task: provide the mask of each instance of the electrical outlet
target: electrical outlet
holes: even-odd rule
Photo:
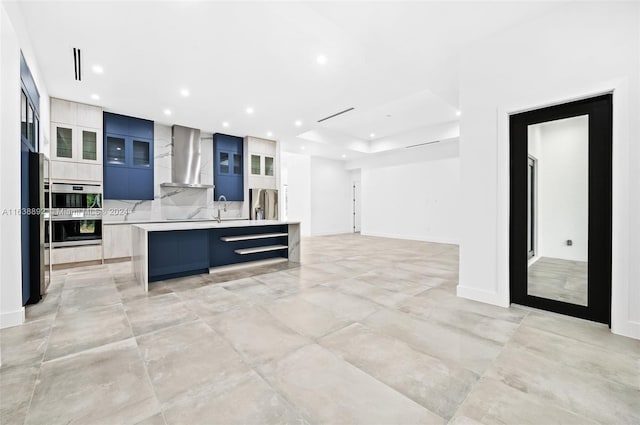
[[[573,245],[573,241],[571,240],[567,240],[566,243],[567,246],[571,246]]]

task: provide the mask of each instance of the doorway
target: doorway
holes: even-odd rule
[[[510,286],[511,302],[609,324],[611,315],[611,199],[612,165],[612,95],[609,94],[511,115],[510,120]]]
[[[361,194],[360,181],[353,181],[352,184],[353,216],[353,233],[360,233],[361,229],[361,202],[360,198]]]

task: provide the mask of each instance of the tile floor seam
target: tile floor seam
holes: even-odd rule
[[[302,333],[290,327],[279,318],[275,316],[265,308],[267,314],[269,314],[272,318],[280,323],[293,332],[316,343],[320,339],[333,333],[343,329],[357,322],[352,320],[347,319],[345,324],[339,328],[333,329],[322,335],[318,336],[309,336]],[[305,300],[302,300],[325,312],[332,314],[331,311],[315,304],[309,302]],[[291,296],[296,296],[295,294]],[[376,312],[370,313],[372,314]]]
[[[236,348],[230,340],[201,318],[199,318],[212,332],[224,340],[246,366],[254,372],[277,394],[285,401],[294,412],[299,414],[299,416],[307,421],[309,425],[318,423],[315,421],[311,421],[309,416],[303,411],[301,411],[297,404],[296,404],[272,385],[272,384],[258,369],[257,365],[255,366],[247,360],[243,354],[239,351]],[[284,354],[282,358],[304,347],[314,344],[313,342],[310,344],[304,344],[303,346],[299,347],[292,351]],[[168,425],[166,421],[164,425]]]
[[[522,323],[529,313],[526,314],[520,322],[516,330],[500,350],[491,363],[479,377],[473,385],[463,400],[458,406],[455,413],[451,418],[450,422],[457,417],[461,407],[462,407],[469,396],[478,384],[483,378],[490,379],[495,379],[486,376],[495,366],[498,359],[507,347],[507,346],[518,331],[523,325]],[[574,415],[580,418],[584,417],[581,413],[575,412],[554,400],[554,401],[547,400],[546,402],[554,407]],[[502,384],[509,386],[511,388],[524,394],[528,394],[515,387],[512,386],[505,382]],[[594,419],[587,418],[599,424],[601,423]],[[501,382],[503,381],[497,380]]]
[[[164,415],[164,410],[161,403],[159,398],[155,387],[150,377],[145,359],[140,349],[137,338],[133,331],[133,329],[126,311],[123,305],[125,316],[136,346],[136,351],[144,369],[147,382],[151,389],[155,398],[155,400],[158,404],[160,410],[160,414],[162,418],[165,425],[167,425],[166,419]],[[150,417],[155,416],[155,414],[150,416]],[[142,420],[146,420],[146,418]]]
[[[545,334],[551,335],[556,337],[565,338],[577,343],[586,345],[592,348],[604,351],[611,352],[615,354],[622,355],[626,357],[632,357],[625,353],[620,353],[616,351],[611,350],[604,346],[591,343],[590,341],[582,340],[569,336],[560,334],[552,331],[551,330],[538,327],[526,323],[522,324],[527,328],[544,333]],[[640,352],[639,350],[636,360],[640,361]],[[640,340],[638,345],[640,349]]]
[[[332,350],[331,348],[326,346],[319,342],[317,344],[326,350],[332,353],[334,356],[356,368],[380,383],[385,386],[398,393],[402,396],[412,401],[440,418],[444,421],[448,421],[448,420],[421,403],[415,399],[411,396],[397,389],[378,378],[351,361]],[[366,327],[366,325],[359,323],[358,324]],[[356,324],[355,322],[350,325]]]
[[[400,310],[395,310],[398,312],[406,315],[416,320],[430,324],[434,324],[442,327],[446,330],[453,331],[475,339],[479,339],[500,347],[500,353],[504,346],[513,336],[519,327],[521,323],[518,323],[518,327],[512,334],[509,338],[509,340],[504,343],[499,342],[491,339],[486,338],[474,333],[470,332],[465,329],[454,326],[446,323],[437,319],[431,319],[434,321],[426,320],[428,319],[412,312],[407,312]],[[492,320],[500,320],[509,323],[514,323],[509,321],[496,318],[492,318]],[[389,310],[389,306],[385,306],[385,309]]]
[[[51,338],[57,317],[60,309],[62,298],[62,294],[61,292],[57,305],[55,313],[54,313],[47,337],[45,350],[43,350],[42,356],[39,364],[38,369],[29,400],[26,411],[25,416],[22,423],[25,424],[28,418],[36,388],[37,388],[45,357],[46,359],[46,352],[48,351]],[[64,290],[64,281],[62,286]]]
[[[458,253],[454,246],[438,249],[438,244],[425,244],[412,245],[408,242],[401,245],[399,240],[382,238],[350,237],[333,236],[320,239],[310,238],[306,240],[312,248],[302,252],[313,261],[299,264],[295,269],[277,270],[261,269],[255,273],[262,274],[284,272],[282,279],[275,275],[264,282],[252,275],[243,276],[238,278],[252,278],[269,291],[261,296],[259,287],[254,291],[247,289],[246,295],[238,295],[245,292],[240,286],[238,292],[223,287],[225,292],[211,291],[210,296],[198,303],[190,303],[186,298],[191,290],[201,287],[196,284],[180,285],[183,281],[178,279],[146,294],[139,293],[141,299],[153,297],[160,294],[175,294],[176,310],[180,310],[180,317],[186,316],[204,325],[203,330],[208,329],[230,348],[229,356],[254,376],[253,380],[261,389],[263,397],[273,397],[273,404],[262,405],[258,418],[270,413],[272,418],[289,418],[294,424],[300,420],[312,423],[318,420],[340,423],[340,418],[348,418],[332,410],[341,409],[345,413],[365,414],[372,407],[365,404],[372,401],[366,397],[366,393],[349,395],[354,403],[343,405],[335,397],[331,386],[322,387],[324,396],[312,395],[315,388],[323,382],[344,382],[338,378],[349,368],[362,374],[362,382],[373,379],[368,385],[393,390],[431,414],[435,414],[443,420],[447,420],[413,398],[412,394],[443,413],[450,423],[464,419],[465,413],[470,419],[480,415],[484,422],[501,421],[512,424],[516,417],[525,422],[530,415],[518,408],[530,403],[533,417],[543,418],[540,423],[554,423],[563,418],[587,418],[572,410],[592,411],[584,398],[592,392],[580,387],[581,380],[593,379],[594,393],[611,402],[610,406],[618,406],[616,411],[606,405],[600,408],[593,407],[593,413],[603,421],[615,422],[616,417],[633,421],[636,416],[636,389],[632,385],[637,374],[632,364],[625,361],[623,367],[596,363],[587,375],[575,375],[572,371],[582,371],[577,367],[569,367],[563,381],[557,381],[559,390],[548,392],[544,385],[545,367],[564,367],[564,363],[557,361],[555,357],[549,358],[564,342],[580,344],[579,348],[589,351],[591,346],[605,354],[609,350],[618,351],[624,354],[626,359],[635,355],[637,345],[621,343],[585,321],[565,323],[564,317],[537,310],[516,309],[518,314],[510,315],[497,312],[491,317],[491,310],[477,309],[475,305],[462,302],[449,303],[451,296],[455,297],[455,285],[459,278],[454,269]],[[415,355],[405,354],[394,354],[390,351],[384,356],[393,355],[384,363],[383,372],[379,372],[376,363],[361,362],[359,354],[347,360],[338,354],[344,351],[345,355],[349,355],[347,340],[330,348],[324,345],[325,339],[355,324],[367,326],[366,321],[371,322],[374,330],[382,336],[392,337],[403,343],[420,357],[424,354],[433,358],[433,362],[424,363],[425,367],[402,370],[407,376],[395,376],[394,361],[410,360]],[[42,324],[29,329],[24,335],[19,333],[15,335],[23,339],[30,352],[25,352],[24,360],[38,351],[33,342],[42,347],[33,336],[41,332],[46,335],[44,350],[39,362],[35,363],[29,377],[20,377],[20,383],[35,379],[34,383],[20,398],[27,406],[24,411],[14,406],[14,413],[24,414],[24,420],[38,418],[43,412],[41,403],[34,405],[47,384],[48,362],[43,361],[55,346],[50,343],[64,310],[61,295],[54,306],[42,310],[49,318],[41,318]],[[288,386],[300,379],[295,374],[281,382],[281,372],[273,375],[269,365],[287,358],[297,350],[305,349],[314,344],[344,364],[333,372],[338,374],[326,376],[320,368],[313,381],[307,381],[304,388],[310,391],[309,395],[300,398],[294,387]],[[414,276],[410,273],[422,276],[433,276],[433,280],[423,281],[442,283],[432,287],[425,287],[417,294],[408,293],[406,298],[395,295],[403,293],[382,288],[389,292],[367,291],[356,288],[359,293],[346,291],[347,287],[331,287],[331,282],[346,279],[354,279],[367,273],[364,269],[368,258],[378,258],[368,265],[369,270],[380,270],[393,280],[393,267],[400,261],[406,260],[408,270],[401,269],[398,273],[403,276]],[[141,337],[168,330],[167,341],[174,341],[178,335],[170,329],[185,324],[181,323],[137,335],[133,334],[132,311],[127,312],[125,298],[138,294],[124,267],[109,268],[109,274],[117,273],[121,282],[116,288],[127,322],[123,324],[135,339],[137,364],[142,361],[147,382],[151,385],[153,397],[149,393],[144,416],[152,415],[144,420],[156,416],[150,412],[158,412],[157,421],[171,419],[168,409],[166,415],[151,378],[153,369],[142,360],[142,344],[138,342]],[[324,306],[312,303],[308,306],[302,302],[275,304],[288,299],[305,301],[300,295],[307,291],[298,280],[286,277],[299,278],[306,275],[312,277],[313,287],[324,288],[327,292],[318,298]],[[435,365],[442,361],[450,368],[459,368],[460,374],[464,370],[465,382],[469,383],[469,388],[455,384],[453,379],[463,375],[454,374],[439,381],[434,376],[425,373],[424,369],[431,364]],[[534,363],[527,379],[539,376],[542,381],[519,389],[511,385],[519,386],[523,379],[517,371],[521,362],[510,361],[521,357],[530,354],[528,362]],[[207,391],[200,403],[206,406],[211,405],[210,414],[196,418],[196,422],[210,420],[229,408],[215,402]],[[63,284],[54,291],[67,289],[70,280],[79,276],[87,279],[104,275],[104,270],[92,270],[84,274],[74,273],[57,280]],[[235,312],[223,321],[245,335],[238,339],[236,331],[229,333],[226,327],[219,328],[228,338],[212,327],[219,326],[213,317],[222,313]],[[602,357],[600,353],[584,356],[575,351],[576,356],[562,356],[563,361],[570,364],[596,361]],[[270,330],[273,324],[274,338],[264,338],[258,343],[251,342],[254,334],[246,330],[254,329],[259,333],[263,322]],[[428,396],[435,387],[439,398],[450,400],[445,410],[441,410],[441,405],[419,397],[423,390]],[[157,315],[154,308],[141,315],[155,323],[171,323],[175,320],[156,316],[164,314],[161,308]],[[534,331],[540,331],[541,344],[529,345],[523,337]],[[349,313],[360,320],[337,320],[332,311]],[[353,303],[337,304],[331,298],[335,295],[349,297]],[[480,343],[487,335],[502,341],[486,340],[498,345],[496,349]],[[244,316],[241,310],[248,306],[256,309],[256,315],[251,318]],[[231,282],[203,280],[202,287],[215,286]],[[90,290],[77,298],[84,303],[92,303]],[[334,247],[340,255],[325,258],[322,253]],[[393,316],[383,315],[376,319],[370,317],[384,310],[394,312]],[[48,400],[53,402],[63,397],[64,393],[47,395]],[[393,415],[394,410],[383,403],[380,412]],[[492,397],[482,396],[487,390],[501,397],[499,403]],[[255,398],[252,394],[247,400],[253,404],[268,399]],[[229,383],[225,391],[235,391],[242,395],[241,389],[234,390],[235,384]],[[351,416],[351,418],[370,418],[361,422],[375,422],[374,418],[366,416]],[[87,405],[80,409],[89,412],[95,410],[97,406]],[[316,364],[303,360],[298,367],[309,367]],[[461,321],[453,320],[458,311],[467,319]],[[365,247],[368,251],[367,258],[356,254]],[[234,298],[226,297],[227,292],[242,298],[241,304]],[[322,400],[326,407],[322,411],[322,404],[314,405],[314,399]],[[430,301],[422,304],[418,295],[426,296]],[[421,252],[420,256],[413,255],[411,247]],[[407,302],[408,311],[398,310]],[[441,303],[447,302],[446,310],[440,310]],[[316,261],[311,256],[315,253],[322,256]],[[460,357],[460,349],[471,354]],[[280,348],[280,334],[286,344]],[[475,317],[483,323],[474,326]],[[67,356],[73,356],[89,351],[84,350]],[[503,321],[517,325],[502,326]],[[104,349],[107,343],[92,349]],[[174,385],[177,381],[168,380],[168,385]],[[249,353],[249,358],[243,355],[240,350]],[[359,351],[358,346],[354,346],[354,354]],[[296,343],[303,345],[292,350]],[[431,324],[423,328],[419,323]],[[466,367],[472,367],[480,373],[472,371]],[[33,309],[36,318],[39,309]],[[237,350],[231,341],[239,344]],[[327,403],[333,406],[327,412]],[[543,320],[538,319],[538,315],[544,315]],[[386,380],[393,385],[387,385],[382,379]],[[106,294],[102,302],[110,298]],[[370,369],[376,376],[365,371]],[[438,293],[427,293],[436,289]],[[248,350],[243,341],[249,343]],[[478,349],[478,354],[474,353],[474,347]],[[296,369],[301,373],[307,369]],[[349,255],[354,257],[343,261]],[[470,316],[466,313],[472,313],[478,316]],[[298,331],[286,324],[297,327]],[[619,395],[620,401],[613,399]],[[238,410],[237,415],[245,415]],[[548,339],[550,344],[542,343]],[[113,379],[120,375],[116,372]],[[330,263],[339,263],[334,267]],[[512,315],[515,320],[508,320]],[[466,328],[465,321],[470,323]],[[274,379],[273,383],[266,378]],[[364,311],[365,317],[360,317]],[[616,380],[619,376],[621,383]],[[412,329],[420,331],[415,333]]]
[[[157,334],[158,333],[168,330],[173,329],[180,326],[191,323],[196,322],[199,320],[203,322],[205,321],[199,317],[196,317],[196,319],[190,321],[174,324],[164,327],[147,332],[137,335],[132,331],[132,337],[137,340],[137,338],[145,337]],[[129,319],[127,315],[127,320]],[[195,311],[194,314],[195,316]]]
[[[526,347],[512,347],[511,349],[524,352],[535,357],[555,364],[561,367],[566,367],[574,371],[588,375],[599,380],[602,380],[614,385],[628,388],[633,390],[640,391],[640,384],[637,386],[632,386],[626,383],[615,381],[603,375],[595,373],[585,369],[581,369],[570,365],[555,359],[551,357],[546,357]],[[640,368],[640,359],[635,361],[637,361]]]
[[[573,341],[585,344],[596,348],[605,349],[607,348],[601,345],[594,344],[589,341],[575,338],[575,337],[558,333],[547,329],[532,325],[525,324],[527,327],[541,331],[553,335],[560,337],[569,339]],[[592,325],[594,323],[584,319],[577,318],[571,317],[561,317],[560,316],[561,320],[565,320],[568,322],[572,322],[575,320],[579,320],[584,322],[584,324]],[[538,309],[531,308],[531,311],[545,314],[549,314],[550,312]],[[609,332],[613,335],[618,335],[612,333],[609,328]],[[528,308],[530,307],[524,306]]]
[[[329,348],[319,343],[314,344],[319,346],[323,349],[329,352],[333,356],[340,361],[342,361],[355,368],[380,384],[389,390],[396,393],[401,397],[409,400],[417,405],[421,408],[426,410],[430,413],[445,421],[447,420],[441,416],[415,400],[411,397],[405,394],[397,389],[382,381],[375,376],[369,373],[338,354]],[[300,350],[308,346],[309,345],[305,345],[287,354],[288,355]]]
[[[454,414],[449,422],[453,421],[457,417],[461,407],[462,407],[470,395],[476,387],[480,381],[494,366],[497,360],[500,356],[504,350],[508,343],[522,325],[522,322],[526,316],[526,314],[521,320],[518,325],[518,326],[507,342],[502,346],[500,350],[490,363],[485,369],[482,374],[478,376],[478,378],[468,391],[465,397],[458,406]]]

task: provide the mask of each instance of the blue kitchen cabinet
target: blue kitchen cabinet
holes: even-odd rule
[[[150,199],[154,199],[154,181],[153,170],[131,168],[128,171],[128,183],[129,199],[142,199],[146,200]]]
[[[244,201],[244,173],[243,150],[243,138],[219,133],[213,134],[214,156],[214,196],[217,201],[222,194],[229,201]]]
[[[103,167],[104,175],[104,199],[129,199],[129,192],[128,188],[129,182],[129,169],[124,167],[114,166],[109,166],[105,164]]]
[[[209,233],[207,229],[197,230],[149,232],[148,237],[148,274],[150,282],[189,275],[207,273],[209,269]]]
[[[152,121],[110,113],[104,113],[104,187],[104,199],[133,200],[150,200],[154,199],[153,158],[153,141],[154,133]]]
[[[288,248],[288,225],[269,225],[267,226],[253,226],[233,228],[219,228],[209,229],[209,244],[210,266],[217,267],[262,260],[288,257],[288,249],[269,249],[276,246]],[[255,251],[251,253],[242,253],[248,249]]]

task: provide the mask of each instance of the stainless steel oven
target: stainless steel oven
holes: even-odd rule
[[[47,227],[45,231],[46,239],[46,246],[49,246],[49,233],[52,237],[52,248],[88,245],[98,245],[102,243],[102,185],[59,183],[54,183],[44,189],[50,192],[51,204],[52,208],[49,209],[51,216],[51,231],[49,232],[49,223],[46,223]],[[45,196],[47,209],[49,206],[49,196]]]
[[[72,219],[68,218],[64,219],[54,218],[51,222],[52,227],[51,234],[53,241],[53,247],[77,246],[86,245],[99,245],[102,240],[102,219]],[[49,233],[48,229],[49,223],[45,222],[46,227],[45,231],[47,247],[49,242],[48,237]]]
[[[102,206],[102,187],[98,185],[80,184],[54,183],[48,187],[46,185],[44,189],[51,192],[51,201],[53,209],[100,209]],[[45,208],[49,208],[49,201],[48,196],[45,196]],[[64,211],[58,211],[58,215],[64,215]],[[56,212],[54,211],[54,217]]]

